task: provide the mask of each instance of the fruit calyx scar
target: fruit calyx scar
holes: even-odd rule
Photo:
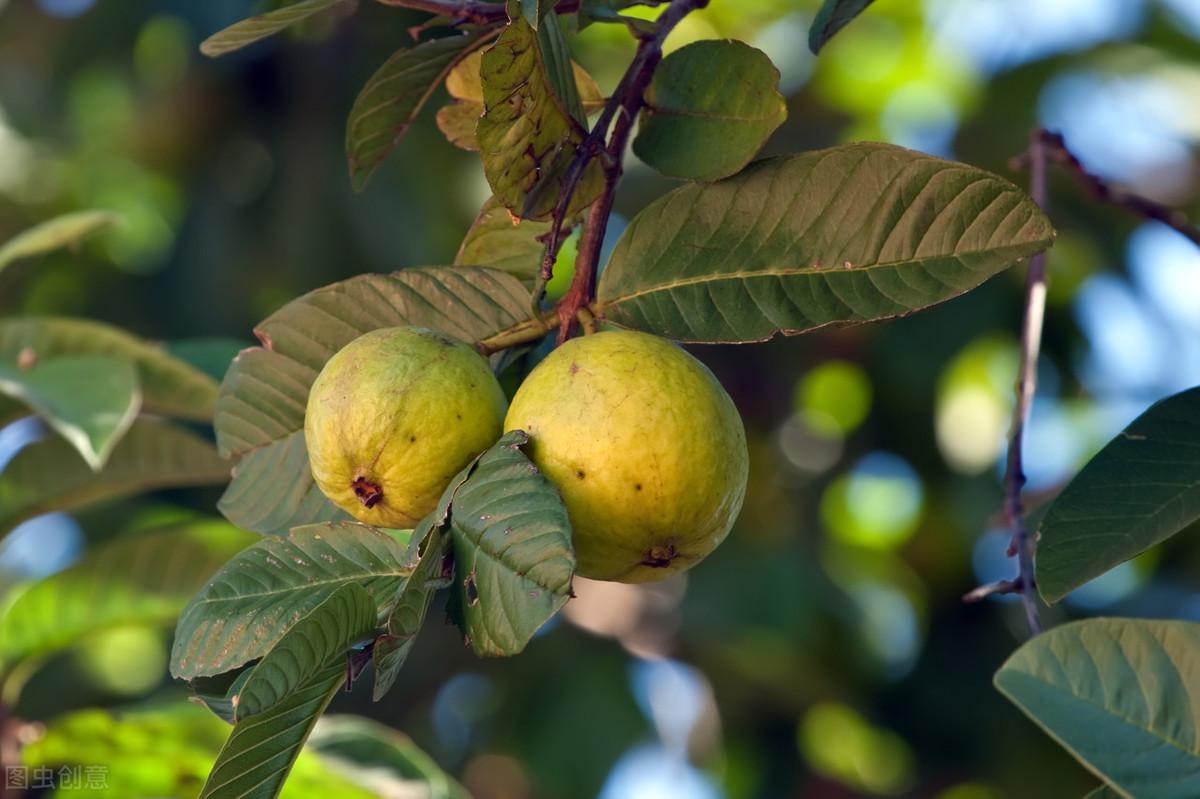
[[[380,486],[366,479],[365,477],[360,475],[355,478],[351,483],[351,487],[354,493],[361,503],[367,508],[372,508],[378,504],[383,498],[383,492]]]
[[[678,554],[673,544],[665,546],[658,546],[652,547],[646,552],[646,556],[642,561],[642,565],[654,568],[664,568],[668,567]]]

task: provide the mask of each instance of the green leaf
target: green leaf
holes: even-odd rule
[[[9,463],[0,476],[0,537],[24,520],[48,512],[69,510],[93,503],[153,489],[219,484],[228,480],[228,467],[208,441],[190,432],[159,420],[143,418],[136,421],[116,446],[104,467],[94,473],[66,441],[56,437],[49,437],[25,447]]]
[[[233,468],[233,480],[218,504],[218,509],[229,520],[241,528],[268,535],[284,535],[294,528],[306,524],[352,520],[350,516],[327,499],[312,479],[303,430],[294,433],[276,444],[257,449],[244,456]]]
[[[107,460],[117,442],[133,422],[141,402],[137,374],[131,361],[120,356],[68,356],[37,362],[28,369],[13,368],[0,362],[0,392],[25,403],[75,448],[93,470],[99,470]]]
[[[519,0],[520,13],[527,23],[535,29],[537,29],[542,18],[549,14],[556,4],[558,0]]]
[[[335,715],[323,718],[316,727],[309,742],[309,749],[319,754],[330,767],[353,780],[357,774],[370,773],[372,780],[370,785],[386,795],[421,797],[425,799],[470,799],[469,794],[452,778],[445,773],[430,756],[419,748],[407,737],[379,723],[357,716]]]
[[[534,25],[538,45],[554,95],[575,121],[581,126],[586,126],[586,118],[580,94],[574,76],[573,64],[558,16],[556,14],[546,17],[542,26]],[[534,0],[535,3],[547,1],[552,4],[555,0]]]
[[[372,699],[377,702],[390,690],[418,635],[436,591],[449,586],[453,572],[451,538],[444,526],[445,516],[440,522],[429,524],[430,530],[418,530],[413,539],[424,546],[423,550],[419,545],[409,556],[415,560],[419,554],[416,567],[401,591],[388,617],[386,633],[376,638],[372,653],[376,669]]]
[[[663,196],[635,216],[618,243],[598,286],[599,311],[609,322],[679,340],[695,342],[748,342],[835,325],[853,324],[901,316],[957,296],[1014,263],[1048,247],[1055,235],[1047,218],[1024,192],[994,174],[889,145],[869,143],[848,145],[758,162],[734,177],[718,183],[685,185]]]
[[[1121,794],[1105,785],[1102,785],[1087,794],[1083,799],[1126,799]]]
[[[370,177],[402,137],[431,94],[455,64],[489,39],[494,33],[485,29],[422,43],[414,47],[398,50],[374,73],[357,96],[348,119],[346,135],[346,149],[352,180],[357,191],[363,189]]]
[[[664,175],[690,180],[715,181],[741,171],[787,116],[786,102],[778,90],[779,72],[764,53],[742,42],[729,40],[707,40],[693,43],[667,56],[657,69],[645,95],[645,105],[639,119],[638,134],[633,143],[634,154]]]
[[[335,659],[282,702],[263,713],[242,719],[235,725],[229,738],[220,752],[200,795],[200,799],[271,799],[278,795],[303,745],[320,715],[328,705],[345,678],[345,667],[341,659]]]
[[[253,672],[258,660],[221,675],[198,677],[188,682],[195,695],[189,699],[197,704],[202,704],[220,718],[230,724],[234,724],[237,701],[243,687]]]
[[[12,237],[0,247],[0,272],[17,260],[44,254],[65,247],[73,247],[86,238],[115,224],[119,218],[114,214],[106,211],[87,210],[62,215],[38,224]]]
[[[263,347],[245,350],[236,357],[222,385],[215,418],[218,446],[224,456],[242,459],[220,507],[236,524],[262,533],[278,533],[302,523],[346,518],[312,484],[302,432],[305,408],[310,386],[327,359],[359,335],[379,328],[410,325],[436,329],[472,344],[529,317],[530,293],[516,278],[494,269],[439,267],[405,270],[389,275],[363,275],[310,292],[284,306],[255,329]]]
[[[263,39],[271,36],[320,12],[329,9],[347,0],[303,0],[266,13],[248,18],[222,30],[204,40],[200,46],[200,51],[206,56],[217,57],[242,48]]]
[[[19,591],[0,615],[0,663],[5,669],[22,660],[45,656],[67,647],[93,632],[126,625],[165,625],[173,622],[191,597],[225,561],[254,538],[222,522],[196,520],[119,538],[88,552],[77,562],[63,571],[33,583]]]
[[[309,682],[331,663],[341,662],[350,647],[371,634],[376,624],[377,610],[372,598],[360,584],[351,582],[341,586],[289,628],[252,671],[235,703],[235,720],[240,721],[275,707]]]
[[[437,116],[438,127],[450,142],[461,149],[472,151],[479,151],[476,135],[477,124],[484,111],[483,89],[480,77],[482,52],[477,49],[459,62],[446,76],[445,86],[453,101],[439,109]],[[576,88],[584,113],[592,113],[602,108],[606,101],[594,79],[577,63],[571,62]]]
[[[90,320],[51,317],[20,317],[0,320],[0,363],[18,368],[25,362],[41,363],[67,356],[103,355],[123,358],[132,361],[137,369],[143,409],[152,413],[202,421],[211,420],[217,396],[217,383],[209,376],[169,354],[160,347],[144,342],[120,329]]]
[[[556,93],[538,42],[538,35],[523,18],[517,18],[507,27],[493,46],[483,53],[481,68],[485,112],[479,120],[476,131],[486,177],[497,199],[518,216],[536,219],[548,217],[555,205],[565,172],[585,134],[583,127]],[[590,204],[603,189],[603,176],[599,161],[593,159],[585,172],[567,211],[576,213]]]
[[[391,537],[365,525],[347,522],[300,527],[287,536],[263,539],[234,558],[195,596],[180,617],[171,656],[171,674],[182,679],[221,674],[267,654],[290,627],[346,584],[358,583],[379,602],[391,599],[413,569],[404,548]]]
[[[1091,619],[1058,627],[1032,639],[1011,656],[994,677],[997,688],[1085,766],[1123,794],[1140,799],[1189,799],[1200,795],[1200,625],[1186,622],[1131,619]]]
[[[508,433],[466,470],[469,476],[457,489],[450,504],[450,524],[454,539],[456,593],[466,636],[476,654],[494,656],[514,655],[522,651],[535,632],[565,604],[570,594],[575,563],[567,514],[557,490],[520,450],[529,440],[522,430]]]
[[[1156,403],[1107,444],[1055,498],[1041,521],[1035,574],[1040,594],[1049,602],[1056,602],[1072,590],[1173,535],[1200,518],[1200,388],[1193,388]]]
[[[821,48],[839,31],[872,4],[873,0],[825,0],[810,28],[809,37],[809,47],[813,54],[818,54]]]
[[[550,223],[516,218],[493,197],[485,203],[463,240],[455,259],[455,265],[482,265],[503,271],[516,277],[526,285],[531,285],[540,271],[545,245],[537,238],[549,232]]]

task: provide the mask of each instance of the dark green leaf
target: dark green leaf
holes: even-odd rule
[[[263,657],[293,624],[343,586],[354,582],[364,587],[384,610],[413,568],[402,545],[389,536],[367,526],[354,523],[310,525],[294,530],[289,536],[264,539],[236,556],[196,595],[180,617],[171,656],[171,673],[182,679],[225,673],[251,660]]]
[[[557,14],[546,17],[542,26],[535,25],[539,52],[541,53],[553,93],[561,102],[562,107],[582,126],[586,126],[586,118],[579,90],[574,77],[574,67]],[[543,3],[551,4],[554,0],[526,0],[526,2]]]
[[[344,662],[338,657],[283,701],[264,713],[244,718],[237,723],[216,761],[200,795],[200,799],[272,799],[278,795],[303,745],[320,715],[327,706],[345,678]]]
[[[1151,407],[1102,449],[1054,500],[1040,523],[1036,577],[1039,590],[1047,602],[1056,602],[1075,588],[1157,544],[1200,518],[1200,387],[1169,397]]]
[[[546,16],[553,9],[558,0],[518,0],[521,15],[533,28],[537,29],[542,18]]]
[[[0,363],[0,392],[25,403],[75,448],[93,470],[99,470],[107,460],[117,442],[133,422],[140,405],[140,394],[136,369],[129,359],[116,356],[88,355],[63,357],[37,361],[27,369],[16,368]]]
[[[218,446],[226,457],[242,458],[220,507],[237,524],[263,533],[277,533],[302,523],[344,518],[344,514],[325,499],[312,483],[302,432],[307,395],[312,382],[328,358],[358,336],[378,328],[409,325],[436,329],[472,344],[529,317],[530,293],[516,278],[493,269],[440,267],[404,270],[390,275],[364,275],[316,290],[294,300],[264,321],[255,331],[264,346],[240,352],[223,381],[215,419]]]
[[[162,348],[142,341],[120,329],[89,320],[48,317],[24,317],[0,320],[0,363],[18,367],[23,361],[43,362],[66,356],[108,355],[130,359],[137,368],[143,407],[146,411],[181,418],[207,421],[211,419],[217,395],[217,383],[202,372],[168,354]]]
[[[571,581],[575,566],[567,515],[558,492],[520,450],[529,437],[520,430],[507,433],[469,468],[467,479],[457,488],[450,505],[450,525],[454,538],[455,586],[466,636],[477,654],[494,656],[520,653],[537,630],[566,603],[571,591]]]
[[[991,173],[889,145],[872,143],[849,145],[756,163],[735,177],[713,184],[689,184],[658,198],[634,218],[619,241],[598,286],[599,311],[610,322],[680,340],[698,342],[752,342],[827,326],[859,323],[901,316],[962,294],[1013,263],[1048,247],[1055,235],[1047,218],[1023,191]]]
[[[47,253],[64,247],[75,246],[84,239],[115,224],[118,219],[117,215],[104,211],[89,210],[66,214],[38,224],[12,237],[0,247],[0,272],[17,260]]]
[[[351,582],[341,586],[289,628],[252,671],[235,702],[235,720],[239,722],[277,706],[320,674],[328,664],[341,662],[350,647],[370,635],[376,624],[377,610],[374,600],[360,584]]]
[[[840,30],[866,9],[874,0],[825,0],[810,28],[809,37],[809,48],[815,54]]]
[[[235,720],[236,702],[243,687],[253,671],[258,660],[234,670],[219,675],[194,678],[189,683],[194,693],[192,701],[205,706],[221,719],[232,725]]]
[[[707,40],[693,43],[667,56],[659,66],[647,91],[633,150],[641,160],[668,176],[692,180],[713,181],[729,176],[744,168],[787,115],[786,104],[778,89],[779,73],[765,53],[736,40]]]
[[[537,219],[547,217],[555,205],[564,174],[585,134],[583,127],[557,95],[538,42],[537,34],[524,19],[519,18],[511,23],[493,46],[483,53],[481,71],[485,111],[478,123],[476,131],[486,176],[497,199],[518,216]],[[568,210],[574,213],[589,205],[603,188],[603,175],[598,161],[593,160],[584,174]]]
[[[997,688],[1084,765],[1122,793],[1140,799],[1191,799],[1200,793],[1200,625],[1188,622],[1129,619],[1090,619],[1057,627],[1025,643],[994,676]]]
[[[352,180],[356,189],[361,190],[374,172],[402,137],[433,91],[453,66],[492,35],[491,31],[479,30],[422,43],[412,48],[398,50],[371,77],[357,96],[348,119],[346,135],[346,149]]]
[[[251,17],[222,30],[203,41],[200,46],[200,51],[210,57],[217,57],[239,49],[275,34],[316,14],[347,1],[345,0],[303,0],[267,13]]]
[[[309,740],[309,749],[321,755],[328,765],[354,779],[355,774],[366,772],[376,779],[385,774],[392,778],[381,782],[373,781],[372,785],[397,796],[419,796],[423,799],[470,799],[469,794],[454,780],[443,771],[431,757],[420,749],[407,737],[379,723],[361,717],[336,715],[323,718]]]
[[[1102,785],[1087,794],[1083,799],[1128,799],[1121,794],[1106,785]]]
[[[188,431],[151,418],[142,418],[135,423],[117,445],[104,467],[94,473],[69,444],[58,437],[48,437],[23,448],[0,474],[0,537],[22,521],[40,514],[77,508],[91,503],[154,489],[219,484],[228,480],[228,467],[208,441]]]
[[[193,521],[119,538],[87,553],[68,569],[31,584],[17,594],[0,615],[0,671],[23,659],[40,657],[62,649],[92,633],[121,625],[165,625],[173,622],[191,597],[222,564],[254,538],[220,521]]]

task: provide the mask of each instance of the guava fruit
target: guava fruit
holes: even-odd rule
[[[410,528],[433,509],[450,480],[478,454],[498,440],[507,403],[504,394],[484,358],[462,342],[432,330],[402,327],[372,331],[354,340],[329,359],[311,387],[305,417],[305,437],[312,475],[319,488],[331,501],[361,521],[380,527]]]
[[[504,423],[505,432],[519,428],[530,434],[530,456],[538,468],[559,488],[570,520],[580,576],[626,582],[650,582],[690,568],[712,552],[726,537],[742,506],[748,475],[748,452],[742,421],[731,399],[708,368],[677,346],[653,335],[626,331],[600,333],[570,340],[554,351],[533,370],[515,394]]]

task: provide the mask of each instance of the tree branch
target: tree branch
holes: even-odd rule
[[[1119,186],[1115,186],[1088,172],[1078,159],[1067,147],[1063,136],[1056,132],[1039,129],[1032,134],[1039,139],[1046,152],[1047,160],[1061,166],[1096,200],[1144,218],[1161,222],[1180,233],[1200,247],[1200,228],[1190,223],[1186,215],[1182,211],[1168,207],[1131,192]],[[1013,158],[1012,167],[1019,169],[1030,164],[1031,151]]]
[[[662,57],[662,45],[676,25],[691,12],[707,6],[709,0],[672,0],[657,20],[654,33],[642,38],[632,61],[589,134],[581,144],[564,174],[563,185],[553,212],[542,264],[541,280],[543,285],[552,277],[554,263],[561,245],[567,210],[591,160],[599,156],[604,157],[605,187],[589,212],[575,261],[575,273],[571,286],[558,305],[559,327],[558,338],[559,344],[569,336],[579,310],[587,306],[594,290],[595,276],[617,185],[623,171],[623,159],[635,119],[644,102],[644,94]],[[613,134],[605,145],[610,125]]]
[[[1036,388],[1036,373],[1042,333],[1047,287],[1044,252],[1031,257],[1026,283],[1018,381],[1008,443],[1005,483],[1004,515],[1012,535],[1007,555],[1017,558],[1018,573],[1016,578],[977,588],[964,597],[964,601],[978,601],[993,594],[1019,594],[1031,636],[1041,632],[1034,574],[1034,540],[1025,522],[1022,495],[1026,479],[1023,467],[1023,438]],[[1029,148],[1025,156],[1030,167],[1030,193],[1035,202],[1044,209],[1047,205],[1046,168],[1049,153],[1042,130],[1031,132]]]

